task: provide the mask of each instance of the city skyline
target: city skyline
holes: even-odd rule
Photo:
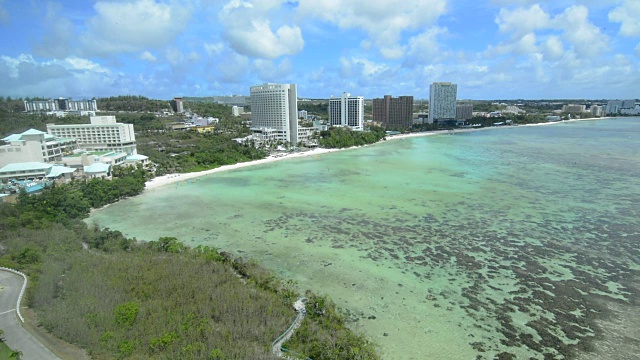
[[[0,46],[0,96],[66,98],[76,99],[122,95],[143,95],[151,98],[168,99],[178,96],[248,95],[249,86],[264,83],[297,83],[300,98],[327,98],[348,92],[369,98],[380,98],[387,94],[406,94],[422,100],[429,97],[429,83],[450,82],[458,84],[458,99],[621,99],[640,98],[636,83],[640,83],[640,2],[629,0],[529,1],[484,0],[422,0],[399,3],[389,0],[381,0],[373,3],[356,0],[344,3],[334,1],[230,0],[130,0],[68,1],[40,3],[0,1],[0,33],[5,40]]]

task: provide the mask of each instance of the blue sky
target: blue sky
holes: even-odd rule
[[[345,92],[370,98],[391,94],[428,98],[429,83],[437,81],[450,81],[458,84],[458,98],[469,99],[640,98],[640,0],[565,0],[541,1],[519,0],[277,0],[76,0],[54,1],[30,0],[0,0],[0,95],[16,97],[34,96],[86,98],[126,94],[166,99],[176,96],[248,95],[250,86],[266,82],[297,83],[300,97],[325,98]]]

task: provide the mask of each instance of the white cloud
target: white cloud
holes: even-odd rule
[[[509,40],[496,46],[489,46],[486,54],[496,53],[502,55],[512,53],[520,55],[537,54],[542,50],[547,59],[557,59],[563,56],[560,52],[569,51],[574,51],[582,57],[596,57],[608,48],[608,37],[602,33],[599,28],[589,21],[589,9],[581,5],[570,6],[553,18],[537,4],[527,8],[520,8],[513,10],[501,9],[496,19],[498,25],[501,32],[509,36]],[[546,40],[542,45],[538,43],[538,33],[543,33]],[[564,44],[568,45],[568,50],[565,50]]]
[[[352,0],[348,1],[332,0],[323,1],[311,0],[299,0],[298,13],[303,19],[318,19],[332,23],[343,29],[362,29],[369,35],[369,39],[385,58],[394,59],[401,57],[406,49],[400,42],[401,36],[403,32],[419,29],[432,24],[447,11],[447,0],[421,0],[400,2],[395,0]]]
[[[561,58],[565,52],[563,42],[556,36],[550,36],[545,42],[543,46],[545,58],[551,60],[555,60]]]
[[[0,82],[9,89],[12,96],[40,96],[57,97],[63,94],[70,97],[91,96],[100,91],[101,92],[113,86],[116,76],[108,69],[90,60],[77,57],[69,57],[61,60],[39,61],[29,54],[22,54],[16,57],[0,56]]]
[[[254,19],[248,24],[242,24],[242,26],[227,28],[226,37],[232,48],[241,54],[260,58],[273,59],[285,55],[292,55],[301,51],[304,46],[304,41],[299,27],[295,26],[282,25],[274,33],[271,29],[269,20],[264,20]]]
[[[218,43],[205,43],[204,46],[205,51],[208,55],[209,56],[214,56],[220,54],[224,48],[224,44],[220,42],[216,42]]]
[[[211,71],[211,80],[218,80],[229,83],[240,83],[244,81],[250,69],[250,62],[248,57],[232,52],[227,56],[223,57],[223,60],[217,63],[215,67],[215,71]]]
[[[285,23],[273,25],[270,18],[279,18],[274,16],[270,16],[272,12],[280,10],[284,0],[257,0],[252,3],[235,0],[230,0],[223,8],[218,17],[224,26],[223,35],[233,49],[240,54],[265,59],[274,59],[284,55],[293,55],[303,50],[304,42],[300,28],[296,25],[290,25]],[[243,22],[238,19],[245,19]]]
[[[391,69],[386,64],[382,63],[376,63],[365,58],[353,57],[349,59],[343,57],[340,60],[344,74],[348,74],[358,76],[370,77],[379,75]]]
[[[635,48],[635,52],[636,56],[640,57],[640,43],[638,43],[638,44]]]
[[[499,30],[503,33],[511,34],[513,38],[520,38],[539,29],[547,28],[550,24],[550,16],[541,8],[539,4],[536,4],[527,9],[521,8],[513,10],[501,9],[496,19],[495,20],[499,27]]]
[[[591,23],[588,18],[589,14],[589,10],[584,6],[571,6],[553,20],[557,27],[564,29],[564,39],[571,43],[578,55],[592,57],[598,55],[604,50],[608,48],[608,37],[600,32],[600,29]]]
[[[640,1],[636,0],[624,0],[623,4],[612,10],[608,15],[609,21],[614,22],[621,23],[619,34],[625,36],[635,37],[640,36]]]
[[[86,22],[87,32],[83,38],[83,42],[90,53],[105,54],[121,52],[135,52],[151,48],[159,48],[171,43],[187,26],[192,10],[191,6],[173,1],[167,3],[150,0],[137,0],[130,2],[113,2],[99,1],[93,6],[97,14]]]
[[[148,51],[145,51],[141,53],[139,57],[142,61],[143,60],[151,62],[155,62],[157,59],[153,54]]]
[[[291,62],[288,58],[284,58],[277,64],[270,60],[258,59],[254,60],[253,65],[261,81],[270,82],[284,82],[283,80],[292,73],[293,66]]]

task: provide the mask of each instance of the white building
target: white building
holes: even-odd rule
[[[435,82],[430,85],[429,119],[430,122],[436,122],[440,123],[445,122],[451,122],[456,120],[456,115],[457,85],[449,82]]]
[[[257,139],[270,142],[275,141],[288,142],[294,146],[298,143],[297,100],[297,88],[296,84],[280,84],[266,83],[262,85],[253,86],[250,88],[251,102],[251,106],[252,132]]]
[[[591,105],[590,110],[591,114],[594,116],[599,117],[603,115],[603,110],[604,110],[603,106],[595,105]]]
[[[242,114],[244,114],[244,107],[234,105],[233,107],[232,105],[232,114],[233,116],[238,117]]]
[[[307,120],[308,118],[308,112],[305,110],[302,110],[298,111],[298,118],[303,120]]]
[[[329,122],[331,126],[346,126],[356,130],[364,130],[364,97],[360,96],[352,96],[348,93],[344,92],[340,98],[331,97],[329,101],[329,106],[328,110],[329,114]]]
[[[85,100],[75,101],[64,98],[60,98],[58,99],[53,99],[41,101],[24,101],[25,111],[28,112],[45,112],[68,111],[98,111],[96,100]]]
[[[0,146],[0,167],[14,163],[51,163],[56,162],[62,159],[63,155],[71,153],[78,148],[78,144],[76,140],[72,138],[59,138],[35,129],[31,129],[19,134],[14,134],[4,138],[5,145]]]
[[[117,123],[115,116],[90,116],[91,124],[83,124],[63,125],[47,124],[47,132],[54,136],[64,138],[76,138],[79,148],[89,151],[112,151],[123,152],[129,155],[137,154],[136,143],[133,124],[129,124]]]

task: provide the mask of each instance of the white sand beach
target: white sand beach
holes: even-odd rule
[[[157,177],[145,183],[145,189],[153,189],[165,185],[188,180],[215,173],[231,170],[288,159],[295,158],[313,156],[339,151],[351,149],[352,148],[338,149],[333,149],[317,148],[308,151],[284,154],[273,155],[263,159],[223,166],[213,169],[198,172],[170,174]],[[430,136],[468,132],[512,128],[512,126],[502,126],[500,127],[468,128],[414,133],[387,136],[385,140],[396,140],[415,137]],[[575,119],[556,122],[550,122],[521,125],[518,126],[540,126],[551,125],[569,122],[607,119],[605,118],[590,118],[586,119]]]

